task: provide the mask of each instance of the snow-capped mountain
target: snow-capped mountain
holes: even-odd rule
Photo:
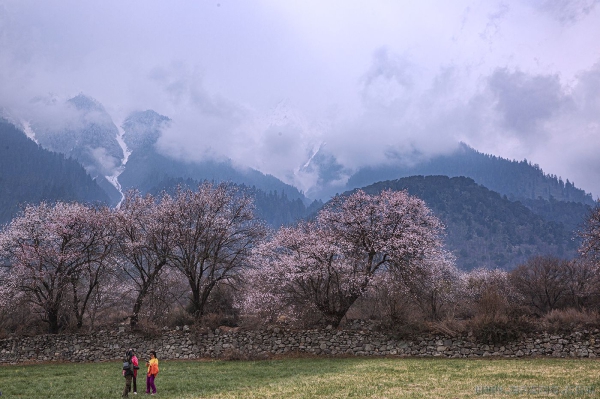
[[[58,128],[52,127],[35,120],[30,122],[31,129],[35,132],[35,138],[42,146],[50,150],[62,153],[79,161],[93,178],[112,175],[121,164],[123,157],[123,152],[116,138],[119,132],[111,117],[100,103],[87,96],[81,94],[67,101],[67,107],[73,111],[66,123]]]
[[[193,179],[198,181],[209,180],[218,182],[225,181],[252,186],[267,192],[274,191],[285,194],[289,199],[305,199],[298,189],[281,181],[273,176],[265,174],[251,168],[242,169],[236,168],[230,160],[219,161],[209,160],[193,162],[179,160],[160,152],[156,147],[157,142],[161,135],[163,129],[170,123],[170,119],[151,110],[140,112],[135,112],[128,116],[122,125],[123,133],[123,140],[131,152],[118,181],[124,190],[135,188],[145,192],[161,185],[163,180],[176,178]]]
[[[120,193],[106,177],[113,176],[121,165],[124,157],[123,151],[117,140],[119,132],[111,117],[99,102],[80,93],[63,104],[57,104],[55,110],[51,109],[54,104],[48,104],[49,112],[55,111],[58,115],[53,116],[60,119],[60,123],[50,124],[44,119],[32,119],[28,124],[35,137],[35,139],[43,148],[63,154],[78,161],[88,173],[107,193],[113,202],[120,200]]]
[[[81,94],[62,103],[54,98],[44,103],[46,114],[54,112],[53,118],[34,118],[22,123],[24,131],[45,148],[76,159],[107,193],[114,205],[120,201],[124,190],[135,188],[145,192],[161,185],[162,180],[176,178],[233,182],[255,187],[266,192],[273,191],[284,193],[291,199],[300,199],[306,203],[308,198],[326,200],[336,194],[385,180],[391,180],[414,175],[439,175],[471,177],[478,183],[512,199],[552,199],[592,204],[592,198],[568,181],[564,182],[554,176],[546,176],[538,166],[486,155],[462,144],[454,153],[430,158],[409,166],[401,159],[395,159],[384,165],[365,166],[357,170],[350,170],[336,158],[335,149],[322,141],[321,126],[314,126],[283,102],[262,118],[255,119],[255,125],[247,127],[262,134],[265,145],[256,149],[260,153],[253,157],[254,162],[262,160],[263,168],[239,167],[244,159],[206,160],[182,160],[166,153],[157,146],[167,128],[173,128],[171,119],[152,110],[132,112],[118,127],[102,105],[90,97]],[[293,170],[276,171],[284,165],[297,165]],[[273,170],[273,175],[264,172]],[[251,147],[248,154],[255,150]]]
[[[137,111],[130,114],[123,123],[122,126],[124,132],[123,139],[129,151],[134,152],[144,152],[152,149],[160,137],[162,129],[170,122],[170,119],[151,110]]]

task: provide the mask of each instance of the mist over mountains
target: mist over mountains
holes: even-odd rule
[[[150,191],[165,179],[178,178],[220,182],[224,181],[253,186],[266,192],[273,191],[285,193],[287,197],[293,200],[299,199],[306,200],[305,196],[294,187],[285,183],[274,177],[249,168],[242,169],[234,166],[230,160],[217,161],[213,160],[194,162],[178,160],[160,153],[156,147],[162,127],[169,123],[170,119],[150,110],[142,112],[135,112],[128,117],[123,124],[123,139],[131,153],[128,157],[124,170],[119,177],[120,184],[124,190],[136,188],[144,192]]]
[[[164,130],[172,128],[172,119],[153,110],[135,111],[126,116],[118,126],[102,104],[90,97],[81,94],[64,102],[53,99],[35,100],[45,112],[30,120],[10,119],[10,112],[2,112],[13,124],[4,119],[0,124],[2,159],[0,175],[0,223],[7,223],[23,204],[55,200],[105,203],[115,207],[126,190],[133,189],[156,194],[182,184],[192,187],[205,180],[235,184],[255,196],[258,216],[274,227],[289,224],[313,214],[333,195],[360,188],[373,193],[383,189],[405,189],[424,200],[447,226],[449,247],[457,256],[459,266],[467,270],[478,266],[510,268],[532,255],[539,254],[574,257],[577,245],[573,235],[594,202],[593,197],[567,179],[545,174],[541,167],[525,160],[513,161],[482,153],[462,143],[454,152],[429,158],[421,154],[413,154],[409,160],[398,157],[396,162],[347,170],[326,145],[320,145],[296,171],[299,176],[310,174],[318,177],[307,193],[276,177],[225,158],[207,158],[193,161],[165,151]],[[274,135],[287,117],[284,110],[279,110],[273,122]],[[288,182],[298,181],[293,176]]]
[[[398,165],[363,168],[350,177],[346,188],[351,189],[365,186],[381,180],[388,180],[417,175],[443,175],[451,177],[466,176],[472,178],[475,182],[503,195],[507,196],[511,200],[535,200],[539,199],[578,202],[590,205],[595,204],[592,195],[577,187],[567,178],[565,182],[559,177],[545,174],[539,165],[532,164],[526,160],[518,161],[512,161],[491,155],[483,154],[461,142],[458,149],[452,153],[431,158],[411,166]]]
[[[29,203],[36,204],[45,201],[53,202],[57,200],[91,203],[108,203],[110,199],[104,190],[93,180],[82,166],[75,160],[58,153],[46,150],[25,136],[24,132],[18,129],[13,125],[0,118],[0,225],[10,221],[18,212],[22,206]]]

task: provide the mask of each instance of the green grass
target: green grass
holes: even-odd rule
[[[374,359],[369,358],[319,359],[310,358],[261,361],[160,361],[161,372],[156,380],[159,398],[414,398],[493,398],[600,397],[600,361],[589,360],[541,359],[477,359],[404,359],[396,358]],[[0,389],[3,398],[119,398],[125,381],[120,374],[120,362],[109,363],[0,366]],[[138,397],[145,397],[145,375],[138,378]]]

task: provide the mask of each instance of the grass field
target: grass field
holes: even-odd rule
[[[160,361],[161,370],[156,382],[159,398],[422,398],[519,398],[574,397],[591,398],[600,397],[600,361],[591,360],[536,359],[493,360],[368,358],[318,359],[311,358],[262,361]],[[120,373],[121,363],[109,363],[24,365],[20,366],[0,366],[0,389],[3,399],[18,398],[119,398],[125,383]],[[145,397],[145,375],[138,378],[138,397]]]

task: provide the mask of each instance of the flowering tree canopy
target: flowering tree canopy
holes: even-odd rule
[[[133,328],[137,325],[140,311],[144,301],[166,265],[173,250],[173,233],[171,229],[169,214],[173,201],[167,194],[158,201],[151,195],[141,196],[137,191],[129,191],[126,195],[119,209],[115,211],[117,231],[118,253],[121,272],[132,282],[137,293],[130,319],[130,323]]]
[[[441,246],[440,236],[443,229],[441,224],[431,213],[422,200],[410,196],[404,191],[385,191],[377,195],[369,195],[360,190],[347,197],[337,196],[319,213],[314,221],[301,223],[295,227],[281,228],[274,237],[257,248],[253,259],[257,270],[248,275],[255,287],[245,301],[250,310],[258,305],[285,308],[291,316],[303,309],[311,308],[319,312],[326,323],[337,326],[350,307],[366,290],[376,273],[397,270],[409,278],[418,264],[416,260],[423,259]]]
[[[82,303],[78,295],[81,279],[86,275],[85,270],[94,270],[104,263],[113,238],[106,226],[105,210],[100,210],[74,203],[72,204],[60,202],[54,205],[43,203],[36,206],[29,206],[0,233],[0,256],[11,268],[8,278],[8,285],[18,288],[41,312],[42,320],[48,323],[49,332],[57,333],[61,327],[60,315],[69,292],[73,294],[73,304],[76,314],[82,314],[87,302],[85,293]],[[88,281],[86,285],[88,290],[98,282]]]
[[[180,188],[170,205],[169,221],[173,236],[173,249],[169,258],[170,265],[174,266],[187,278],[191,291],[191,310],[197,318],[201,317],[210,294],[217,284],[224,282],[231,282],[237,275],[238,271],[246,266],[251,248],[264,238],[266,231],[262,223],[255,219],[253,199],[225,184],[216,185],[206,182],[199,186],[197,191]]]
[[[413,260],[416,264],[411,269],[410,279],[405,277],[401,272],[396,281],[400,287],[406,287],[406,293],[421,309],[431,320],[439,320],[443,315],[443,310],[447,305],[455,302],[459,293],[463,292],[462,281],[463,283],[462,273],[456,268],[454,255],[444,250],[436,250],[424,257]]]

